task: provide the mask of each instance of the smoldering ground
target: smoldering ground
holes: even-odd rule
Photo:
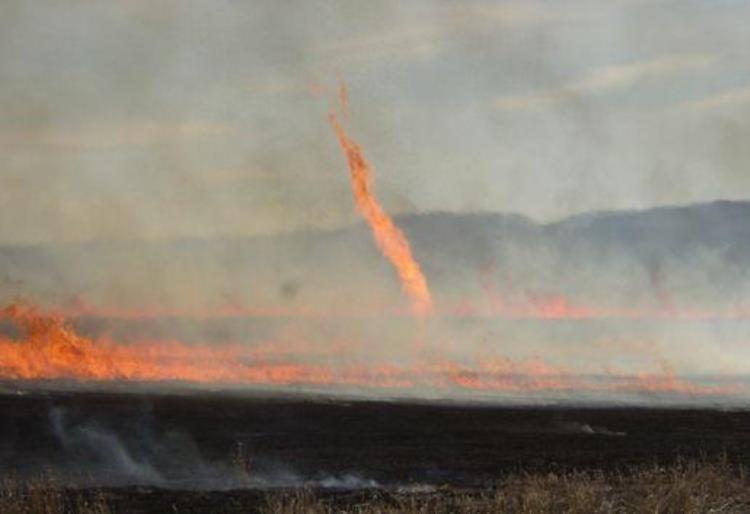
[[[167,489],[228,489],[305,487],[343,489],[382,488],[390,490],[438,486],[442,484],[476,487],[490,484],[511,472],[564,472],[568,470],[618,470],[636,466],[669,465],[682,458],[723,458],[742,463],[750,451],[743,429],[748,417],[747,411],[658,408],[583,408],[571,406],[511,407],[464,405],[459,403],[354,401],[308,398],[218,393],[148,395],[87,393],[1,395],[0,401],[6,414],[1,429],[2,472],[28,478],[45,473],[75,487],[139,485]]]
[[[278,456],[266,456],[256,442],[267,434],[260,428],[262,420],[245,418],[251,430],[244,430],[241,423],[231,426],[221,425],[228,432],[222,436],[218,426],[198,431],[203,422],[193,423],[206,414],[177,413],[179,417],[188,416],[179,423],[159,408],[163,401],[159,398],[120,402],[116,399],[114,405],[103,405],[100,399],[82,396],[83,403],[73,398],[31,399],[31,410],[22,408],[7,416],[4,431],[2,475],[26,480],[47,476],[67,486],[77,488],[145,486],[170,489],[195,489],[228,490],[235,489],[309,487],[344,489],[380,487],[377,482],[363,477],[354,470],[334,474],[322,469],[303,473],[295,469],[295,462],[282,459]],[[222,425],[220,414],[215,423]]]

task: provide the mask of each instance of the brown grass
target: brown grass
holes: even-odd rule
[[[523,474],[504,478],[493,487],[482,490],[463,490],[447,487],[427,492],[405,493],[379,490],[344,493],[318,492],[305,488],[265,494],[224,496],[218,492],[210,504],[212,513],[315,514],[351,513],[358,514],[469,514],[498,513],[521,514],[647,513],[654,514],[750,513],[750,483],[743,469],[721,460],[709,462],[685,461],[666,467],[655,466],[622,473],[585,472],[560,474]],[[51,477],[45,477],[24,482],[9,478],[0,483],[0,514],[107,514],[132,512],[128,504],[149,505],[154,501],[151,491],[140,492],[138,499],[119,492],[117,505],[112,505],[112,492],[93,490],[77,491],[65,487]],[[169,500],[170,509],[163,512],[183,513],[197,512],[187,496],[178,492],[174,494],[176,501]],[[152,512],[162,512],[155,504]]]
[[[20,481],[13,478],[5,478],[0,485],[0,513],[5,514],[111,514],[111,510],[101,491],[77,492],[66,489],[52,477],[45,476],[37,479],[25,481]]]
[[[376,495],[362,502],[346,506],[344,510],[333,500],[324,501],[310,492],[293,491],[286,495],[269,497],[261,512],[265,514],[307,514],[349,512],[360,514],[447,514],[451,513],[566,514],[592,513],[611,514],[639,513],[662,514],[750,513],[750,484],[742,470],[722,461],[709,463],[684,462],[668,467],[653,467],[630,473],[605,474],[601,472],[515,476],[502,480],[493,490],[480,492],[441,491],[425,494],[388,494]]]

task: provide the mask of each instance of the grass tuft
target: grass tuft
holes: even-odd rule
[[[212,494],[150,490],[80,490],[68,488],[49,475],[24,482],[11,477],[0,481],[0,514],[113,514],[137,512],[166,512],[188,514],[199,512],[246,514],[257,512],[264,514],[332,514],[337,513],[372,514],[482,514],[497,513],[520,514],[704,514],[750,513],[750,481],[743,468],[728,463],[725,458],[714,461],[680,461],[669,466],[653,466],[622,472],[605,473],[601,471],[537,474],[519,474],[502,478],[495,486],[479,490],[444,487],[416,492],[377,490],[330,492],[303,488],[272,492],[217,492]],[[239,452],[243,469],[250,472],[244,452]],[[197,506],[194,501],[204,502]]]

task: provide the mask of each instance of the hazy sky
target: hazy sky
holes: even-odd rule
[[[351,129],[376,167],[378,195],[392,212],[512,210],[545,221],[580,211],[750,197],[750,2],[737,0],[564,0],[471,1],[155,0],[3,0],[0,13],[0,243],[115,238],[245,235],[316,226],[334,226],[356,222],[345,165],[326,118],[337,76],[345,80],[350,89]]]

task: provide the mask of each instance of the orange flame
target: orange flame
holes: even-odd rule
[[[385,256],[394,266],[401,281],[403,289],[411,299],[413,312],[418,315],[432,314],[433,306],[431,295],[424,275],[419,265],[414,258],[407,238],[381,206],[375,197],[372,182],[373,172],[371,166],[364,156],[361,148],[358,143],[349,137],[333,111],[330,113],[330,121],[343,151],[347,159],[357,208],[370,227],[377,245]],[[345,113],[348,108],[346,90],[342,83],[340,91],[341,100]]]
[[[267,352],[254,353],[237,345],[206,346],[167,341],[120,344],[105,340],[94,340],[78,335],[60,316],[41,313],[31,305],[17,304],[6,308],[2,313],[21,333],[21,340],[14,340],[0,334],[0,378],[22,380],[71,379],[79,381],[136,381],[147,382],[170,381],[205,383],[283,385],[297,384],[318,385],[340,384],[347,385],[389,384],[390,376],[373,370],[370,375],[361,375],[345,370],[339,374],[321,364],[301,364],[291,361],[274,361]]]
[[[102,339],[95,340],[78,335],[61,316],[46,314],[27,304],[17,304],[0,311],[0,316],[10,321],[19,330],[20,338],[14,339],[0,334],[0,379],[25,381],[66,379],[84,382],[104,382],[121,381],[274,386],[351,387],[370,389],[416,391],[420,389],[480,391],[496,393],[527,393],[561,391],[673,393],[691,395],[746,394],[746,389],[740,383],[716,386],[695,384],[679,378],[665,365],[662,373],[623,375],[609,373],[605,381],[597,381],[550,365],[539,359],[521,361],[493,358],[480,359],[473,367],[447,361],[398,366],[387,363],[354,364],[335,366],[322,362],[301,343],[285,349],[274,344],[251,349],[236,344],[208,345],[189,344],[177,341],[154,341],[124,344]],[[333,351],[339,356],[347,348],[335,347]],[[301,363],[298,359],[305,356],[309,362]]]

